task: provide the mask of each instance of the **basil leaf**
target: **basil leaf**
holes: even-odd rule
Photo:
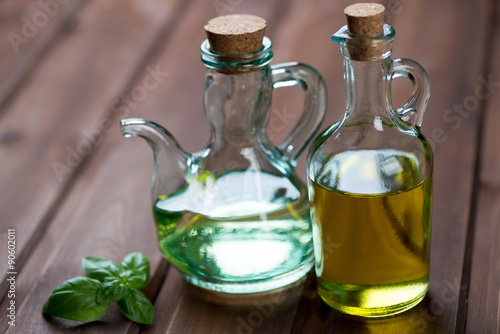
[[[62,283],[54,290],[49,298],[44,305],[42,312],[50,315],[77,321],[85,322],[97,320],[108,310],[109,303],[98,304],[96,301],[97,290],[101,287],[101,282],[90,278],[80,277],[76,277]]]
[[[95,257],[86,257],[82,259],[82,266],[87,277],[98,280],[102,282],[108,277],[119,277],[119,275],[122,270],[114,261],[107,259]]]
[[[125,270],[119,275],[127,281],[127,285],[132,288],[141,288],[147,285],[149,280],[150,270],[150,265],[148,260],[143,254],[138,252],[134,252],[129,254],[125,256],[121,264]]]
[[[135,322],[143,324],[150,324],[153,322],[154,314],[154,309],[151,303],[143,293],[136,289],[132,288],[129,293],[127,297],[117,302],[120,311],[129,319]]]
[[[145,287],[147,284],[149,279],[147,275],[141,272],[133,270],[124,270],[120,275],[121,278],[125,281],[127,286],[130,288],[135,288],[139,289]]]
[[[128,295],[129,291],[128,287],[125,284],[121,279],[114,277],[110,277],[105,279],[98,291],[96,298],[96,302],[100,304],[107,303],[115,302],[120,300],[124,298]]]
[[[127,254],[122,261],[121,266],[126,269],[131,270],[138,271],[146,274],[149,280],[150,265],[148,260],[143,254],[138,252],[134,252],[134,253]]]

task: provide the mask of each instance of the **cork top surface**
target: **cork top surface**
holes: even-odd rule
[[[349,6],[345,8],[344,13],[347,15],[358,17],[367,17],[371,16],[378,15],[384,12],[385,8],[383,5],[375,3],[358,3]]]
[[[382,34],[383,30],[385,6],[375,3],[357,3],[349,6],[345,8],[344,13],[346,16],[349,33],[355,36],[376,36]]]
[[[262,18],[252,15],[237,14],[233,15],[221,16],[211,19],[204,27],[212,50],[219,53],[230,54],[238,54],[254,52],[261,48],[266,26],[266,21]]]

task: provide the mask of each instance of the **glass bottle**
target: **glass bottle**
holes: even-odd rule
[[[307,158],[308,185],[312,219],[316,269],[319,296],[331,307],[348,314],[370,317],[378,317],[401,312],[415,305],[424,298],[428,287],[433,156],[430,145],[419,130],[429,96],[429,79],[424,69],[411,59],[390,59],[395,30],[381,21],[382,32],[374,36],[358,36],[352,33],[350,27],[345,26],[332,36],[332,40],[340,44],[343,57],[346,92],[346,111],[342,118],[317,137],[312,145]],[[391,79],[403,76],[413,82],[413,92],[409,100],[399,109],[393,111],[391,96]]]
[[[207,68],[203,98],[205,112],[211,135],[207,148],[192,154],[183,151],[167,130],[155,123],[139,119],[121,120],[124,136],[141,136],[147,139],[154,151],[155,167],[152,192],[154,217],[156,222],[159,246],[164,256],[190,282],[203,288],[230,293],[251,293],[275,289],[294,282],[304,276],[313,266],[313,247],[307,188],[294,172],[297,159],[319,128],[326,110],[326,90],[321,76],[311,67],[297,63],[269,65],[273,55],[271,42],[266,36],[257,51],[234,54],[214,52],[208,39],[201,44],[201,59]],[[269,141],[266,130],[270,109],[273,88],[284,87],[299,84],[304,90],[305,98],[303,114],[282,144],[276,147]]]

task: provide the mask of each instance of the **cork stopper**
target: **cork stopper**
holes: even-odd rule
[[[385,51],[386,47],[382,40],[370,39],[370,37],[375,37],[383,34],[384,20],[384,14],[385,8],[383,5],[375,3],[357,3],[349,6],[345,8],[344,13],[346,17],[349,35],[353,37],[360,37],[348,41],[347,45],[351,59],[361,61],[366,61],[380,59]]]
[[[349,6],[345,8],[344,13],[346,16],[349,34],[355,36],[366,36],[371,37],[379,35],[383,33],[384,15],[385,8],[383,5],[375,3],[357,3]]]
[[[266,26],[266,21],[258,16],[237,14],[233,15],[220,16],[210,20],[204,27],[212,51],[224,54],[243,54],[257,51],[261,48]]]

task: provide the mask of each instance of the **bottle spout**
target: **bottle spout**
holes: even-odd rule
[[[138,136],[147,140],[155,152],[167,149],[177,151],[182,155],[186,155],[170,132],[160,125],[154,122],[138,118],[131,118],[127,119],[121,119],[120,124],[123,137],[129,137]]]
[[[146,140],[149,144],[153,151],[154,157],[154,167],[152,180],[153,186],[152,192],[153,200],[161,196],[171,194],[184,186],[187,169],[188,160],[190,155],[183,150],[173,136],[164,128],[158,124],[153,122],[138,118],[130,118],[119,121],[123,137],[132,137],[137,136]]]

